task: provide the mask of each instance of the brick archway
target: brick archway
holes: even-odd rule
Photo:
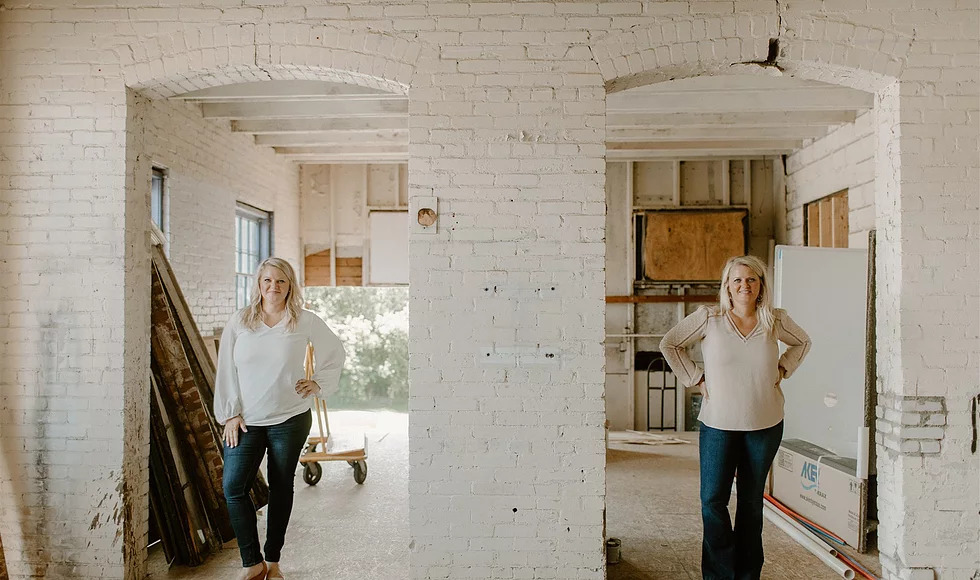
[[[220,25],[190,29],[149,38],[116,50],[127,95],[126,162],[126,304],[124,368],[125,445],[122,484],[125,511],[120,518],[123,528],[124,563],[127,578],[142,578],[146,572],[146,537],[148,522],[148,467],[145,463],[149,444],[148,411],[149,341],[150,279],[149,248],[143,232],[147,230],[146,194],[133,176],[150,174],[146,155],[140,155],[142,126],[139,103],[196,90],[238,83],[275,80],[314,80],[350,84],[407,95],[424,45],[379,33],[359,33],[308,24],[260,24],[256,25]]]
[[[916,163],[901,149],[899,120],[900,86],[913,39],[890,31],[810,16],[762,15],[736,15],[706,18],[676,18],[603,37],[590,45],[608,93],[684,78],[723,74],[789,76],[843,86],[875,94],[874,107],[878,128],[875,137],[875,216],[878,242],[876,261],[877,323],[877,377],[879,385],[878,416],[903,411],[907,395],[900,386],[907,359],[900,339],[902,290],[899,282],[903,268],[902,200],[902,165]],[[883,447],[879,439],[877,465],[879,472],[879,551],[886,572],[907,572],[911,567],[908,556],[906,500],[900,481],[903,474],[918,467],[916,452],[906,453]],[[907,439],[918,450],[918,441],[885,425],[901,447]]]
[[[603,37],[590,46],[609,92],[685,77],[716,74],[777,74],[775,64],[784,74],[836,84],[870,92],[878,92],[898,80],[913,39],[892,32],[812,17],[781,18],[774,15],[733,15],[714,18],[680,18]],[[778,53],[773,61],[769,61],[771,41],[778,41]]]
[[[304,24],[262,24],[249,26],[225,25],[192,29],[149,38],[142,42],[131,44],[117,52],[125,85],[151,98],[164,98],[189,91],[235,83],[268,80],[302,79],[340,82],[406,94],[412,82],[416,63],[423,50],[422,45],[380,33],[354,33],[329,27]]]

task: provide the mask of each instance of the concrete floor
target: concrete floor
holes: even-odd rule
[[[691,444],[646,446],[611,443],[607,458],[607,535],[622,540],[621,563],[608,566],[608,580],[700,580],[701,521],[700,516],[697,433],[685,433],[678,436]],[[833,580],[841,577],[773,525],[765,521],[763,538],[766,561],[762,575],[763,580]],[[881,573],[876,552],[860,556],[859,562],[876,573]],[[730,509],[734,508],[734,497]]]
[[[366,433],[368,439],[368,477],[363,485],[356,484],[350,467],[343,461],[322,463],[323,475],[317,486],[309,486],[302,481],[302,467],[297,469],[296,494],[281,565],[287,579],[374,580],[396,580],[408,578],[408,422],[406,413],[351,411],[330,412],[331,433],[340,434]],[[149,577],[153,579],[236,579],[242,568],[236,543],[232,541],[203,565],[195,568],[178,567],[168,570],[162,550],[150,548]],[[261,542],[265,537],[265,520],[260,516],[259,533]]]
[[[306,486],[297,469],[296,498],[282,563],[286,578],[345,580],[398,580],[408,578],[408,422],[406,413],[342,411],[330,413],[333,433],[367,433],[369,441],[368,477],[364,485],[357,485],[346,462],[323,463],[323,477],[316,487]],[[699,580],[701,531],[698,492],[697,434],[691,433],[680,435],[693,444],[641,446],[612,443],[607,458],[607,535],[622,539],[622,561],[608,567],[608,580]],[[815,557],[767,522],[763,537],[767,558],[763,580],[828,580],[840,578]],[[160,548],[150,550],[149,579],[236,579],[241,565],[235,542],[229,542],[224,549],[198,568],[177,567],[169,571]],[[861,556],[862,564],[880,573],[876,552]],[[260,538],[264,538],[264,521],[260,519]]]

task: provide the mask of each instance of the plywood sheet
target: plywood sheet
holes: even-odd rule
[[[331,286],[331,276],[330,249],[306,256],[304,274],[305,272],[304,286]],[[338,258],[336,260],[337,273],[336,280],[336,286],[363,286],[362,266],[363,260],[359,257]]]
[[[325,250],[318,253],[309,255],[305,257],[304,277],[304,286],[331,286],[330,261],[330,250]]]
[[[647,212],[644,242],[644,274],[647,279],[688,281],[718,280],[727,258],[745,254],[745,232],[744,225],[745,211],[713,211],[709,212],[665,211],[663,212]]]

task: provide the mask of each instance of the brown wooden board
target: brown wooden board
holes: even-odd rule
[[[330,249],[317,253],[305,256],[304,273],[304,286],[331,286],[331,278],[330,269],[331,265],[330,256]]]
[[[160,392],[167,412],[180,436],[183,457],[197,459],[190,462],[205,500],[205,509],[216,519],[222,540],[227,541],[234,537],[222,489],[222,462],[220,440],[204,407],[194,375],[189,364],[164,291],[158,271],[154,267],[152,276],[151,351],[151,365],[160,378]]]
[[[363,258],[352,257],[354,258],[339,258],[336,260],[337,266],[337,286],[363,286]]]
[[[820,230],[820,247],[834,247],[833,224],[833,215],[832,202],[830,198],[826,198],[819,202]]]
[[[819,203],[812,203],[806,206],[806,235],[805,246],[820,247],[820,207]]]
[[[8,580],[9,578],[7,569],[3,550],[2,539],[0,539],[0,580]]]
[[[838,248],[847,248],[849,240],[848,199],[847,192],[832,196],[831,201],[833,216],[833,247]]]
[[[185,499],[183,485],[176,466],[175,449],[170,445],[156,393],[152,393],[150,400],[150,432],[151,436],[150,453],[150,507],[163,542],[165,554],[169,562],[190,565],[197,565],[203,562],[210,550],[204,549],[207,544],[202,544],[196,535],[199,522],[192,522]],[[213,537],[210,527],[205,525],[206,538]]]
[[[714,281],[719,279],[725,263],[730,257],[745,255],[745,210],[729,211],[654,211],[646,213],[643,252],[644,277],[653,280],[688,281]]]

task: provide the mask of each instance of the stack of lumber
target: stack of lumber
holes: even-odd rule
[[[9,576],[7,570],[3,550],[2,541],[0,541],[0,580],[8,580]]]
[[[171,564],[198,565],[234,536],[222,488],[223,468],[221,430],[213,415],[215,364],[198,330],[167,259],[159,245],[152,248],[151,334],[150,461],[150,509],[151,535],[161,539],[166,557]],[[251,490],[252,503],[258,509],[267,504],[268,488],[260,472]]]

